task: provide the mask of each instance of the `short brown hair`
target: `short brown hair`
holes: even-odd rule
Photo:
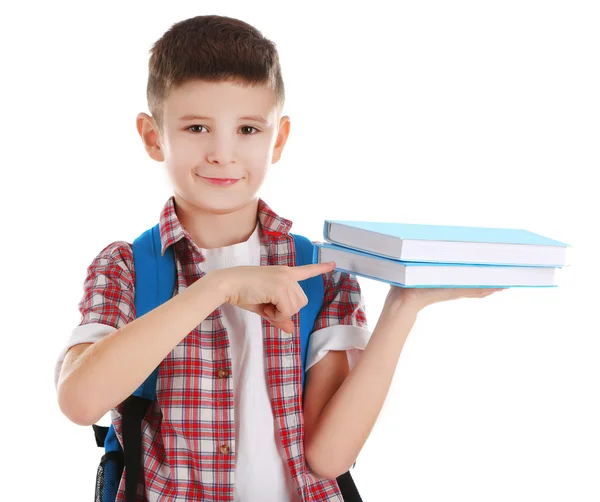
[[[275,44],[266,38],[254,27],[240,20],[228,17],[213,15],[205,15],[187,19],[174,24],[152,47],[150,54],[147,94],[148,105],[151,113],[161,128],[163,103],[172,89],[188,81],[197,79],[211,82],[232,81],[247,85],[265,84],[274,89],[278,105],[283,105],[285,94],[278,53]]]

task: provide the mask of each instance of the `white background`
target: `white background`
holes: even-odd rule
[[[294,230],[316,240],[322,238],[322,221],[328,218],[524,228],[570,244],[572,266],[561,271],[558,288],[509,290],[485,299],[458,300],[428,307],[421,314],[403,350],[384,409],[352,472],[365,501],[600,501],[600,410],[598,224],[600,101],[600,19],[598,2],[510,1],[358,3],[308,2],[105,2],[4,4],[0,13],[2,180],[2,376],[2,500],[93,500],[96,469],[103,450],[95,446],[92,429],[72,424],[58,410],[53,383],[54,359],[79,320],[78,303],[87,266],[102,248],[114,240],[130,240],[155,223],[171,189],[160,165],[147,158],[134,126],[137,112],[146,111],[145,92],[148,52],[152,43],[175,22],[199,14],[228,14],[251,23],[278,44],[293,127],[282,161],[274,167],[261,195],[277,213],[294,221]],[[360,278],[371,328],[376,324],[388,286]]]

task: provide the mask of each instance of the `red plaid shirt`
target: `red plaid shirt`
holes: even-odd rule
[[[137,500],[184,501],[232,501],[234,490],[234,467],[236,447],[229,339],[221,321],[221,308],[217,309],[178,344],[160,365],[157,383],[157,399],[142,422],[142,449],[145,491],[140,482]],[[275,421],[280,431],[288,468],[303,501],[342,501],[336,481],[322,478],[310,471],[305,461],[299,326],[299,317],[297,313],[293,318],[296,329],[292,336],[262,321],[265,361]],[[101,251],[89,267],[79,308],[82,314],[80,325],[99,323],[118,329],[135,319],[134,294],[135,275],[131,245],[125,242],[115,242]],[[324,275],[325,294],[324,303],[315,323],[314,330],[340,324],[367,328],[363,299],[355,277],[337,271]],[[165,205],[160,217],[162,251],[173,245],[177,274],[175,293],[180,292],[202,276],[203,256],[177,218],[172,196]],[[292,223],[278,216],[260,199],[258,212],[261,244],[261,265],[295,265],[294,240],[288,234]],[[122,445],[120,405],[110,412],[117,437]],[[123,476],[119,487],[117,502],[125,501]]]

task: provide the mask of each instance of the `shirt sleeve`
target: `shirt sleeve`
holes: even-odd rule
[[[131,244],[119,241],[111,244],[105,248],[97,255],[89,266],[83,286],[83,295],[78,305],[81,316],[80,324],[75,328],[56,359],[54,375],[54,383],[56,388],[64,359],[69,349],[77,344],[97,342],[104,336],[121,328],[135,318],[134,291],[135,279]]]
[[[343,272],[335,270],[324,275],[324,298],[323,305],[315,321],[309,344],[309,351],[306,370],[318,362],[331,350],[346,351],[350,368],[352,369],[366,346],[372,333],[368,328],[365,309],[365,303],[356,276]]]

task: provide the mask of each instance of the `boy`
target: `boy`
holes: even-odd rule
[[[494,290],[414,291],[391,288],[373,335],[367,328],[363,299],[355,277],[334,271],[334,263],[295,267],[295,249],[289,233],[291,222],[275,214],[257,195],[270,164],[278,162],[291,129],[288,116],[282,116],[284,89],[276,48],[254,28],[238,20],[217,16],[201,16],[176,23],[153,47],[149,66],[148,101],[151,115],[139,113],[136,126],[150,158],[164,163],[175,190],[159,217],[162,249],[173,245],[177,272],[175,295],[166,303],[136,320],[134,309],[135,274],[130,243],[115,242],[103,249],[89,267],[79,308],[83,318],[58,360],[55,380],[60,408],[71,421],[83,425],[93,424],[109,411],[120,442],[122,403],[159,364],[156,401],[143,420],[143,475],[138,487],[147,501],[342,501],[336,479],[350,468],[365,442],[383,405],[400,352],[419,310],[429,303],[464,296],[486,296]],[[323,274],[325,299],[311,336],[304,400],[301,385],[297,313],[308,301],[297,281]],[[124,500],[124,482],[121,478],[117,501]]]

